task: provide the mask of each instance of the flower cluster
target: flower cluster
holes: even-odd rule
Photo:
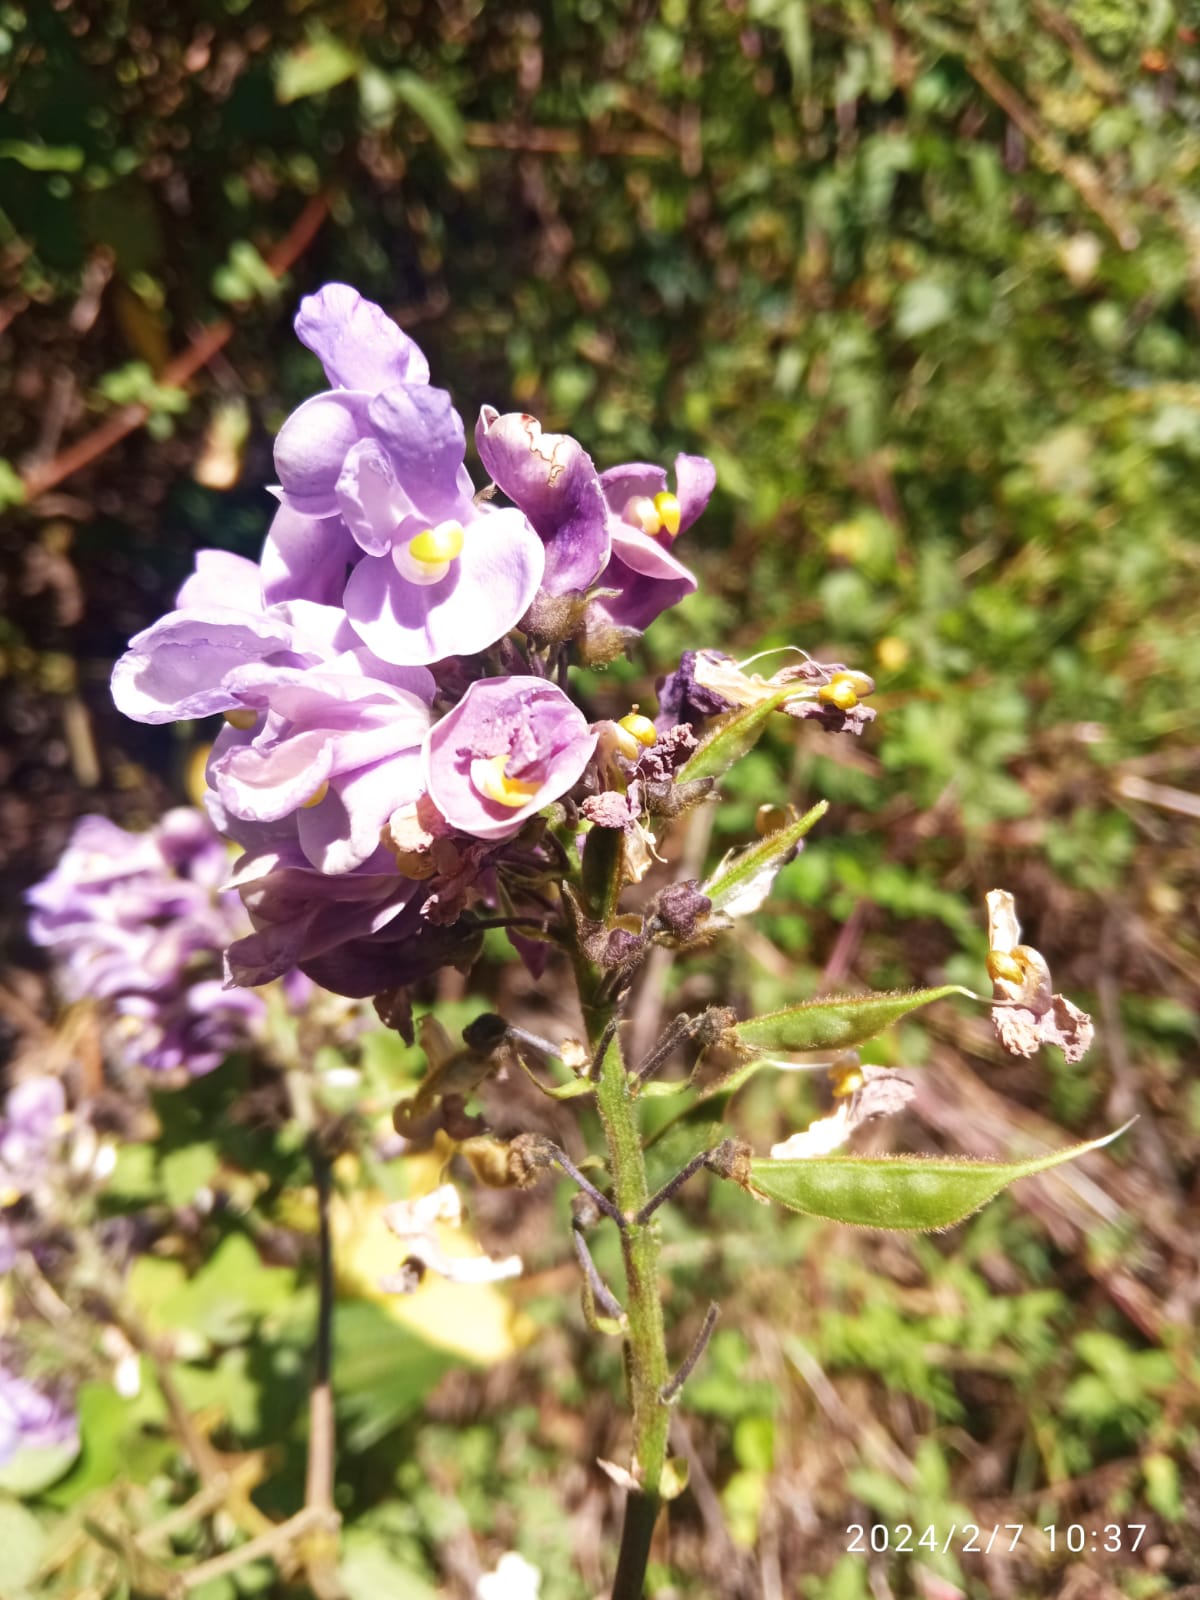
[[[126,1059],[155,1072],[199,1075],[212,1070],[256,1029],[266,1008],[260,996],[223,989],[220,952],[246,928],[238,903],[222,892],[230,871],[227,850],[204,814],[187,807],[172,810],[150,831],[132,834],[101,816],[85,816],[76,824],[67,847],[51,875],[29,891],[31,937],[53,953],[59,984],[68,1000],[92,999],[103,1003],[111,1016]],[[55,1080],[36,1080],[10,1094],[0,1146],[0,1161],[7,1176],[13,1164],[13,1150],[32,1151],[52,1117],[47,1108],[59,1087]],[[30,1106],[11,1104],[17,1095],[28,1095]]]
[[[510,922],[541,914],[553,853],[534,817],[575,790],[605,786],[595,764],[599,733],[562,689],[568,647],[582,660],[605,659],[697,585],[670,547],[704,509],[716,477],[707,459],[679,455],[671,488],[663,468],[639,463],[601,473],[573,437],[543,433],[535,418],[483,408],[474,436],[491,484],[477,494],[465,466],[465,429],[446,392],[433,386],[423,353],[385,314],[346,285],[332,284],[301,303],[295,332],[320,359],[330,386],[298,407],[275,439],[278,506],[259,564],[220,550],[202,552],[171,613],[136,637],[113,673],[114,700],[127,715],[151,723],[221,714],[225,721],[208,761],[208,808],[219,830],[244,849],[233,878],[255,930],[229,947],[226,974],[235,984],[262,984],[296,965],[326,988],[357,997],[403,986],[450,962],[465,963],[478,947],[477,920],[463,914],[480,903]]]

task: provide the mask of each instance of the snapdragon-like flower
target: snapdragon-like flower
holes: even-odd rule
[[[478,652],[502,637],[527,610],[541,580],[545,558],[541,542],[521,511],[477,503],[464,462],[466,434],[446,391],[430,386],[428,365],[418,349],[381,311],[345,285],[333,284],[302,302],[296,332],[321,358],[332,388],[304,402],[277,435],[275,454],[285,517],[270,535],[270,598],[343,599],[350,624],[378,657],[396,665],[419,665]],[[352,569],[339,597],[336,588],[349,560]],[[324,524],[329,549],[320,548]]]
[[[100,815],[81,818],[53,873],[28,892],[31,938],[53,952],[59,982],[68,1000],[95,999],[108,1007],[127,1059],[154,1072],[186,1071],[193,1076],[209,1072],[252,1034],[264,1014],[264,1001],[255,995],[222,989],[219,954],[243,929],[236,902],[221,892],[229,870],[225,848],[204,815],[188,807],[168,812],[156,827],[143,834],[130,833]]]
[[[233,878],[252,927],[225,941],[227,982],[257,986],[296,968],[323,985],[355,998],[416,982],[444,963],[469,964],[481,935],[466,913],[475,902],[542,915],[547,905],[536,889],[553,863],[534,836],[511,845],[529,818],[571,790],[592,760],[598,738],[569,698],[547,678],[545,652],[579,639],[587,656],[621,649],[629,634],[695,585],[667,548],[705,506],[715,473],[703,458],[679,456],[673,492],[661,468],[635,464],[601,475],[580,442],[542,431],[536,419],[483,407],[476,436],[483,463],[512,505],[477,496],[464,463],[464,425],[418,348],[383,312],[346,285],[330,284],[300,304],[296,334],[321,359],[329,387],[297,408],[275,439],[280,505],[258,564],[224,551],[202,551],[170,614],[136,636],[113,674],[113,699],[127,715],[150,724],[223,715],[207,767],[209,813],[218,830],[245,850]],[[110,954],[123,1019],[158,1020],[158,1000],[134,991],[126,966]],[[545,949],[530,944],[524,953],[536,969]],[[434,704],[450,710],[430,729]]]
[[[597,737],[573,702],[555,685],[533,677],[501,677],[474,682],[458,705],[431,729],[426,746],[428,794],[444,818],[455,827],[480,839],[496,841],[513,837],[528,818],[567,792],[580,778],[595,749]]]
[[[585,591],[595,582],[608,563],[611,550],[608,509],[599,474],[584,447],[570,435],[545,433],[536,418],[522,413],[501,414],[489,406],[482,407],[475,434],[481,462],[498,487],[524,512],[546,547],[543,589],[553,596]]]
[[[715,467],[706,457],[681,454],[675,458],[675,491],[669,490],[664,469],[647,463],[626,464],[606,471],[599,478],[608,507],[612,557],[598,579],[599,590],[616,589],[615,596],[599,595],[592,603],[596,615],[614,627],[641,630],[697,588],[695,576],[672,554],[672,542],[695,522],[707,506],[716,482]]]
[[[31,1383],[5,1364],[0,1366],[0,1467],[8,1463],[21,1449],[67,1447],[77,1449],[79,1441],[77,1416],[73,1406],[61,1395]]]

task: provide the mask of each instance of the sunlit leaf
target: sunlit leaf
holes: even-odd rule
[[[970,991],[959,985],[951,984],[923,990],[834,997],[810,1001],[742,1021],[729,1030],[727,1037],[733,1045],[755,1052],[847,1049],[871,1039],[913,1011],[938,1000],[957,994],[973,998]]]
[[[1016,1162],[908,1155],[873,1157],[845,1155],[782,1161],[761,1158],[750,1162],[752,1190],[795,1211],[852,1225],[906,1231],[934,1231],[950,1227],[975,1212],[1015,1180],[1051,1169],[1108,1144],[1128,1128],[1128,1123],[1105,1137]]]
[[[714,725],[679,772],[676,779],[680,783],[706,777],[720,778],[757,743],[771,714],[789,698],[797,695],[797,685],[793,683],[774,692],[756,704],[727,714]]]
[[[305,44],[298,46],[280,59],[276,67],[275,78],[276,99],[285,104],[330,90],[351,77],[358,71],[359,61],[357,54],[339,39],[323,30],[314,30]]]
[[[821,801],[802,817],[770,834],[754,845],[738,853],[730,853],[703,886],[702,891],[713,902],[713,910],[734,917],[755,912],[766,899],[779,872],[792,858],[801,840],[828,809],[828,802]]]

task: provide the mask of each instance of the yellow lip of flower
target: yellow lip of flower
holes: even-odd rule
[[[651,537],[657,535],[663,527],[663,519],[656,501],[645,495],[632,496],[625,506],[622,515],[623,521]]]
[[[678,535],[681,522],[681,505],[675,494],[665,490],[653,496],[653,504],[660,520],[661,528],[673,539]]]
[[[987,954],[986,965],[989,977],[994,981],[1003,980],[1017,984],[1024,983],[1026,976],[1025,966],[1014,953],[993,949]]]
[[[432,528],[427,528],[413,537],[406,545],[397,547],[394,558],[398,571],[413,583],[424,586],[438,583],[445,577],[451,565],[461,554],[465,537],[461,524],[453,520],[447,520]]]
[[[487,799],[504,806],[515,809],[525,806],[539,791],[542,785],[508,777],[505,772],[509,756],[501,754],[491,758],[477,760],[472,763],[471,778],[476,789]]]
[[[308,799],[301,803],[301,809],[311,809],[319,805],[326,797],[329,791],[329,781],[323,781]]]
[[[851,710],[858,704],[858,697],[852,685],[844,679],[843,675],[838,674],[828,683],[818,689],[818,700],[823,704],[831,705],[844,712]]]
[[[859,703],[859,699],[874,691],[874,682],[867,674],[849,670],[835,672],[830,681],[819,688],[817,698],[821,703],[832,705],[845,712],[851,710]]]
[[[636,705],[627,714],[618,721],[617,726],[629,734],[639,745],[649,748],[657,742],[657,731],[652,721],[639,713]]]
[[[258,718],[258,714],[256,710],[249,708],[234,708],[227,710],[223,713],[224,721],[229,725],[241,731],[248,731],[256,725]]]

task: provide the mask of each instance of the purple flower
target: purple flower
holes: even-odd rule
[[[321,356],[333,388],[308,400],[287,420],[276,439],[275,456],[284,507],[270,533],[264,559],[269,601],[300,598],[343,603],[353,628],[380,659],[399,665],[421,665],[482,650],[507,633],[527,610],[539,586],[545,559],[541,543],[521,512],[476,505],[464,461],[464,427],[446,392],[430,386],[428,366],[418,349],[381,311],[347,286],[334,284],[303,301],[296,322],[298,336]],[[353,570],[343,584],[348,558]]]
[[[68,1447],[78,1450],[79,1441],[77,1417],[74,1408],[66,1403],[62,1396],[38,1387],[16,1374],[7,1366],[0,1365],[0,1466],[4,1465],[20,1450],[28,1448]]]
[[[578,781],[595,749],[597,737],[580,712],[558,687],[531,676],[482,679],[471,685],[461,702],[430,730],[426,745],[427,782],[430,798],[449,823],[476,838],[495,841],[511,838],[528,818],[568,791]]]
[[[59,982],[68,999],[100,1001],[108,1008],[125,1057],[157,1073],[183,1069],[193,1076],[213,1070],[231,1050],[248,1042],[264,1016],[264,1003],[257,995],[223,992],[219,981],[220,953],[244,927],[236,902],[221,892],[229,872],[226,851],[206,817],[189,807],[170,811],[149,833],[130,834],[102,816],[86,816],[79,821],[55,870],[26,896],[31,906],[30,937],[53,952]],[[36,1092],[22,1088],[32,1100],[17,1123],[11,1105],[6,1108],[6,1125],[14,1123],[13,1138],[27,1138],[32,1110],[39,1105],[43,1123],[54,1091],[43,1086]]]
[[[238,864],[230,883],[238,892],[255,931],[231,944],[226,954],[226,972],[230,983],[255,986],[282,976],[293,966],[302,968],[313,980],[344,994],[375,992],[369,988],[357,990],[325,981],[322,964],[333,950],[350,942],[386,938],[386,931],[424,885],[401,875],[385,850],[358,871],[327,875],[312,866],[295,844],[246,853]]]
[[[599,476],[590,457],[574,437],[544,433],[538,420],[526,414],[501,414],[488,405],[481,410],[474,434],[482,463],[499,488],[523,511],[547,548],[542,588],[554,596],[584,591],[596,581],[609,559],[611,544],[607,507]]]
[[[650,464],[636,463],[613,468],[601,475],[600,481],[609,510],[609,527],[612,543],[612,556],[598,583],[599,589],[617,589],[618,595],[592,601],[595,614],[612,626],[640,630],[697,588],[695,576],[670,553],[671,542],[693,524],[706,507],[715,485],[715,468],[707,458],[681,454],[675,460],[676,491],[668,491],[666,471]]]

